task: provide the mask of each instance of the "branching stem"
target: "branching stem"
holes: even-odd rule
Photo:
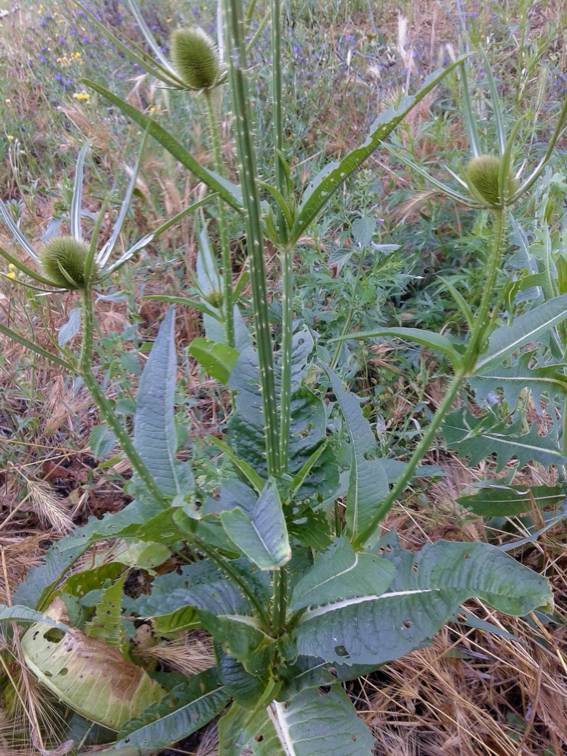
[[[393,506],[413,477],[416,469],[434,441],[435,436],[465,380],[474,370],[489,322],[489,311],[493,300],[495,287],[505,245],[506,208],[494,209],[494,238],[489,260],[486,281],[481,301],[463,360],[463,368],[454,375],[443,400],[436,411],[422,438],[400,477],[380,506],[368,527],[354,539],[353,546],[360,548],[374,535],[377,527]]]

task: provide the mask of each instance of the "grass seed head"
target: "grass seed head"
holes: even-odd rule
[[[480,200],[492,206],[496,206],[500,205],[503,193],[500,186],[500,176],[501,158],[493,155],[481,155],[472,159],[468,164],[466,170],[466,178],[471,192]],[[506,194],[509,195],[513,193],[514,189],[514,178],[509,174],[506,178],[507,183]]]
[[[179,29],[173,32],[171,40],[171,55],[174,66],[181,79],[193,89],[209,89],[217,84],[221,71],[221,66],[217,48],[213,40],[201,29],[197,27]]]
[[[82,289],[85,285],[85,263],[88,253],[88,249],[86,245],[68,236],[54,238],[49,241],[42,253],[41,258],[42,266],[45,273],[57,286],[71,290]]]

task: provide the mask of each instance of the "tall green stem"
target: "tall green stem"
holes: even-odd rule
[[[411,480],[417,467],[431,446],[436,434],[465,380],[474,370],[479,354],[482,349],[484,336],[489,322],[488,316],[505,245],[506,208],[494,209],[494,239],[489,261],[485,286],[476,318],[463,359],[463,368],[454,375],[442,402],[437,409],[422,438],[400,477],[380,506],[369,526],[358,536],[353,545],[358,548],[362,547],[374,534],[378,525],[382,521]]]
[[[230,77],[236,128],[240,178],[242,188],[247,230],[247,246],[249,252],[256,338],[259,360],[259,373],[263,407],[268,474],[277,477],[280,471],[279,460],[279,445],[272,337],[270,327],[259,195],[256,180],[256,165],[254,144],[252,139],[253,127],[244,72],[247,68],[241,8],[241,4],[236,0],[223,0],[226,29],[226,36],[230,59]]]
[[[281,351],[279,463],[281,472],[286,472],[288,465],[289,434],[291,418],[291,371],[293,324],[293,291],[292,272],[293,250],[287,243],[287,230],[282,212],[277,208],[277,225],[283,244],[280,250],[280,259],[282,278],[282,328]],[[271,0],[271,6],[272,102],[274,168],[277,188],[284,198],[287,194],[287,179],[281,160],[284,145],[283,132],[282,78],[281,55],[281,0]]]
[[[127,456],[133,468],[146,486],[150,494],[164,507],[167,503],[159,487],[138,453],[130,437],[116,416],[111,405],[101,388],[92,370],[94,319],[92,288],[90,284],[81,291],[82,298],[83,339],[79,361],[79,372],[86,386],[94,400],[102,417],[114,433]]]
[[[230,346],[234,346],[235,339],[234,328],[234,311],[231,257],[225,206],[223,201],[218,197],[217,202],[217,212],[222,264],[223,284],[223,295],[226,335],[227,342]],[[214,93],[206,90],[205,97],[215,170],[219,175],[224,176],[224,165],[222,157],[220,130],[218,119],[215,112]]]

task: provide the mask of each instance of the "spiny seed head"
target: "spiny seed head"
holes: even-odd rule
[[[466,177],[469,188],[474,195],[480,200],[493,206],[497,206],[501,203],[502,195],[500,184],[500,176],[501,158],[493,155],[481,155],[472,159],[468,164],[466,170]],[[513,177],[510,173],[506,178],[507,185],[506,192],[509,195],[513,193],[515,184]]]
[[[52,280],[54,284],[62,288],[73,290],[80,289],[85,286],[85,263],[88,253],[88,249],[86,245],[69,236],[55,237],[47,243],[41,255],[41,263],[46,276]]]
[[[171,38],[171,55],[173,64],[180,78],[190,87],[196,89],[209,89],[217,84],[221,71],[221,65],[217,49],[213,40],[199,27],[180,29],[174,31]]]
[[[218,309],[222,306],[223,302],[223,296],[222,291],[214,290],[205,296],[206,301],[214,307]]]

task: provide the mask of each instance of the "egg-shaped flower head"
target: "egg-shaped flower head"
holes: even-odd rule
[[[178,76],[192,89],[203,90],[210,89],[218,84],[222,73],[222,67],[216,44],[208,34],[198,27],[174,30],[171,39],[171,58]]]
[[[468,164],[466,170],[467,183],[472,194],[483,203],[493,206],[499,206],[505,197],[512,195],[515,189],[515,182],[513,176],[509,173],[504,177],[503,186],[501,186],[501,168],[502,162],[501,158],[494,155],[483,154],[473,158]]]
[[[84,288],[86,283],[85,274],[85,265],[88,254],[88,247],[70,236],[62,236],[54,238],[47,243],[40,256],[42,268],[46,276],[58,287],[70,290],[78,290]]]

